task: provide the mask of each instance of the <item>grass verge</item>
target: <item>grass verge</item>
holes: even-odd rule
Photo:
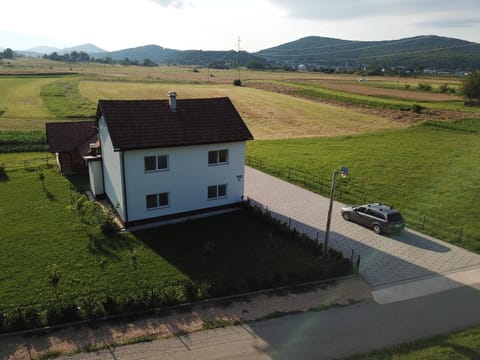
[[[390,348],[361,355],[350,357],[347,359],[352,360],[372,359],[377,360],[389,359],[402,360],[439,360],[462,359],[480,359],[480,327],[474,327],[445,335],[439,336],[426,340],[422,340]]]

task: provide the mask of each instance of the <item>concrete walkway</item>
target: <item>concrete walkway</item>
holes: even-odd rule
[[[373,289],[374,299],[383,303],[408,299],[475,283],[480,281],[480,271],[476,272],[475,269],[480,269],[480,256],[456,246],[408,229],[399,234],[390,236],[377,235],[372,230],[344,220],[340,215],[341,203],[334,202],[329,245],[350,258],[353,252],[354,261],[360,256],[360,273]],[[255,203],[268,209],[274,216],[313,238],[318,238],[323,243],[328,209],[329,199],[261,172],[252,168],[246,167],[245,178],[245,194]],[[455,276],[446,277],[445,275],[460,272]]]

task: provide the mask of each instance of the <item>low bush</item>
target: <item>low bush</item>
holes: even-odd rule
[[[428,92],[432,91],[432,86],[428,83],[419,83],[418,86],[418,90],[426,92]]]
[[[7,181],[9,178],[4,167],[5,166],[0,166],[0,181]]]
[[[233,80],[233,85],[236,86],[241,86],[242,84],[241,80],[240,79],[237,79]]]

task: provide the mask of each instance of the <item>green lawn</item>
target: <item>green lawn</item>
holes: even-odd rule
[[[429,123],[407,129],[380,133],[332,138],[316,138],[273,141],[254,141],[247,144],[247,161],[251,156],[251,165],[324,194],[329,194],[332,171],[342,165],[350,168],[350,177],[338,182],[337,199],[349,203],[359,203],[377,201],[393,205],[406,216],[407,225],[461,245],[468,249],[480,252],[480,208],[474,205],[480,201],[480,161],[480,119],[459,121],[452,123]],[[288,171],[290,167],[303,172]],[[322,186],[312,182],[322,180]]]
[[[373,352],[366,354],[347,358],[350,360],[359,360],[366,359],[381,360],[385,359],[394,360],[425,360],[476,359],[480,359],[480,327],[474,327],[461,331],[436,337],[426,340],[422,340],[388,349]]]
[[[0,164],[5,164],[8,180],[0,182],[0,234],[2,271],[0,275],[0,310],[18,305],[41,304],[55,300],[57,295],[63,301],[74,302],[93,294],[127,297],[138,289],[142,290],[162,287],[183,282],[193,282],[203,289],[199,297],[244,291],[284,284],[333,276],[333,268],[319,259],[313,251],[272,228],[248,212],[240,211],[219,216],[132,234],[126,233],[112,237],[105,236],[95,224],[79,214],[70,200],[70,180],[58,174],[56,166],[46,169],[45,153],[25,153],[21,154],[0,154]],[[48,277],[48,267],[57,264],[61,276],[56,295]]]

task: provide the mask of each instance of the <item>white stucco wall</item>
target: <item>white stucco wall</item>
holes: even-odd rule
[[[98,124],[102,158],[105,193],[116,208],[117,211],[124,221],[126,220],[125,215],[125,203],[123,197],[122,177],[121,158],[121,152],[114,152],[112,143],[103,117],[100,119]]]
[[[124,160],[126,172],[125,177],[128,212],[128,221],[132,221],[190,211],[230,204],[239,202],[243,194],[244,186],[244,174],[245,142],[195,146],[125,151]],[[169,161],[169,167],[168,171],[144,172],[144,156],[168,155]],[[152,194],[165,193],[169,193],[169,206],[165,208],[153,209],[146,209],[146,194]],[[208,151],[228,149],[228,164],[220,165],[208,165]],[[209,185],[227,184],[227,197],[209,200],[207,196],[207,189]],[[110,192],[116,189],[116,185],[110,178],[108,187]],[[104,165],[109,161],[104,158]],[[107,178],[104,185],[107,189]],[[240,181],[236,176],[241,176]],[[114,158],[114,162],[119,160]],[[108,155],[111,160],[111,154]],[[115,168],[116,166],[108,165]]]
[[[89,175],[90,187],[92,192],[94,196],[96,196],[104,194],[103,180],[102,163],[101,159],[89,160],[88,163]]]

